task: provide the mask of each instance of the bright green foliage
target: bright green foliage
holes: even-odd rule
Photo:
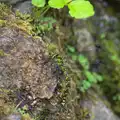
[[[89,1],[83,0],[49,0],[48,3],[48,4],[51,8],[55,8],[59,9],[65,7],[63,6],[68,6],[70,15],[73,17],[78,18],[86,18],[94,15],[94,12],[93,7],[90,3]],[[45,0],[32,0],[32,4],[38,7],[44,7],[45,3]]]
[[[86,92],[84,91],[90,88],[91,87],[92,87],[93,84],[99,82],[103,81],[103,77],[100,75],[94,72],[88,71],[85,70],[84,72],[84,76],[85,75],[87,79],[82,81],[82,86],[81,84],[80,89],[82,92]]]
[[[75,48],[69,45],[67,47],[70,52],[73,53],[75,52]]]
[[[81,64],[84,69],[88,70],[89,68],[89,63],[88,59],[84,56],[83,55],[79,55],[78,58],[79,63]]]
[[[87,78],[90,83],[96,83],[97,81],[94,75],[89,71],[86,71],[84,72]]]
[[[79,18],[86,18],[91,16],[95,14],[94,13],[93,7],[90,3],[89,1],[80,0],[76,0],[68,4],[68,6],[70,11],[69,12],[72,17]]]
[[[55,8],[59,8],[57,9],[62,8],[63,8],[65,4],[65,0],[49,0],[48,5],[49,3],[50,7]]]
[[[79,89],[84,92],[86,90],[91,87],[91,83],[89,81],[85,80],[83,80],[82,87]]]
[[[45,3],[45,0],[32,0],[32,4],[35,6],[40,7],[44,7]]]

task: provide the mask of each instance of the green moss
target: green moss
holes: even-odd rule
[[[50,55],[56,62],[59,66],[61,70],[62,70],[64,75],[63,79],[60,84],[60,87],[58,91],[60,93],[59,98],[60,99],[62,100],[62,104],[64,104],[64,109],[70,110],[71,112],[66,114],[66,117],[67,117],[67,114],[71,114],[72,119],[80,120],[80,119],[84,120],[89,113],[89,111],[86,107],[86,109],[82,108],[80,108],[80,103],[79,105],[80,99],[80,97],[84,97],[79,93],[77,85],[78,83],[77,81],[82,79],[81,73],[80,69],[78,69],[74,62],[68,57],[65,56],[68,56],[64,53],[60,53],[56,44],[49,43],[48,48]],[[62,112],[61,115],[62,117]],[[63,119],[68,119],[66,118]]]
[[[5,3],[0,3],[0,19],[5,19],[7,17],[11,14],[11,7],[4,4]]]
[[[20,110],[17,106],[19,105],[15,105],[13,99],[11,102],[11,99],[9,95],[13,96],[12,95],[15,93],[13,91],[8,89],[0,88],[0,119],[3,117],[10,116],[8,115],[15,114],[20,114],[22,118],[22,120],[35,120],[33,119],[32,119],[30,115],[24,111],[27,110],[25,108],[21,109]]]
[[[8,102],[9,100],[8,94],[10,91],[6,89],[0,88],[0,118],[4,116],[12,113],[13,111],[14,106],[13,105],[12,103]]]
[[[9,27],[8,26],[13,28],[17,28],[21,30],[27,32],[25,33],[33,34],[33,30],[32,23],[31,25],[32,20],[31,16],[27,14],[21,14],[20,12],[16,11],[16,13],[13,13],[10,6],[8,6],[2,3],[0,3],[0,26],[3,27],[1,26],[5,26]]]
[[[68,118],[66,117],[69,117],[73,119],[80,119],[87,116],[85,115],[87,115],[85,111],[80,108],[78,109],[81,109],[81,112],[80,111],[76,111],[77,106],[79,106],[80,100],[80,95],[78,91],[76,86],[77,82],[76,81],[81,79],[81,72],[76,66],[69,58],[65,57],[66,56],[64,53],[60,53],[57,46],[54,44],[49,44],[48,46],[47,44],[49,54],[51,58],[51,59],[55,61],[58,68],[60,69],[61,73],[63,76],[61,81],[59,81],[58,90],[56,91],[60,94],[54,96],[58,101],[60,107],[57,109],[59,109],[59,113],[54,113],[59,116],[59,119],[67,120]],[[32,19],[29,15],[24,15],[18,12],[16,12],[15,17],[11,10],[11,8],[3,4],[0,4],[0,9],[1,11],[5,10],[4,11],[0,16],[2,26],[3,25],[8,26],[13,28],[17,28],[30,34],[34,34],[32,30],[33,29],[33,25],[31,25]],[[4,109],[1,111],[4,111],[4,114],[8,114],[10,113],[12,109],[10,108],[13,107],[15,111],[16,107],[16,105],[11,104],[10,107],[8,107],[10,111],[9,112],[5,112],[9,110]],[[23,120],[26,119],[31,120],[29,116],[29,114],[24,114]],[[0,56],[2,56],[6,55],[3,50],[0,50]],[[81,114],[80,114],[83,110],[84,113],[82,117]],[[42,116],[46,119],[46,115]],[[2,104],[5,105],[1,107],[3,107],[6,105]],[[39,120],[41,119],[39,118],[38,118]],[[2,112],[1,115],[3,114]],[[9,99],[8,97],[7,99]],[[79,117],[78,116],[79,113]],[[40,115],[39,117],[41,117]]]
[[[33,22],[33,18],[29,15],[31,14],[23,14],[18,11],[15,12],[16,17],[16,21],[14,22],[17,23],[12,25],[15,26],[24,31],[30,34],[35,34],[33,31],[33,25],[31,23]]]
[[[0,27],[5,26],[6,22],[6,20],[0,20]]]
[[[0,56],[5,56],[9,54],[6,54],[1,48],[0,51]]]

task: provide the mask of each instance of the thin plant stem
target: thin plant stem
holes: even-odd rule
[[[50,9],[50,8],[49,4],[48,6],[46,6],[44,11],[41,13],[40,17],[44,16],[46,12]]]

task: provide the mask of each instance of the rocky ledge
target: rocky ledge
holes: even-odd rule
[[[0,88],[13,88],[15,87],[20,89],[24,89],[29,92],[34,99],[37,98],[51,98],[55,89],[56,88],[59,76],[56,69],[56,65],[49,56],[46,49],[44,44],[40,38],[35,39],[29,35],[24,32],[19,30],[20,29],[15,29],[7,27],[0,27]]]

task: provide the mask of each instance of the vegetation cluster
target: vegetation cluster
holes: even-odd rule
[[[100,65],[99,72],[92,71],[90,62],[88,58],[84,54],[80,54],[73,45],[68,44],[64,46],[64,53],[60,53],[56,44],[46,43],[48,48],[50,57],[56,62],[56,68],[60,70],[64,77],[62,81],[60,81],[57,90],[59,94],[55,94],[54,98],[59,100],[59,112],[56,112],[55,117],[61,119],[66,120],[70,118],[77,120],[84,120],[89,113],[89,111],[82,109],[79,104],[81,99],[87,96],[87,92],[93,88],[96,88],[93,86],[99,86],[99,88],[103,93],[110,101],[115,112],[120,113],[120,72],[119,74],[120,68],[120,46],[118,43],[117,48],[113,40],[108,40],[106,32],[105,34],[101,34],[98,38],[99,38],[102,49],[100,54],[98,54],[98,58],[104,63]],[[87,0],[32,0],[32,3],[34,6],[32,15],[24,15],[17,11],[16,11],[15,15],[5,4],[0,4],[0,27],[4,27],[7,26],[20,29],[35,37],[38,37],[42,35],[44,36],[43,32],[48,32],[57,28],[56,23],[60,21],[52,16],[45,16],[51,9],[53,10],[57,9],[58,13],[60,8],[67,8],[72,19],[85,19],[94,15],[94,10],[92,4]],[[6,115],[12,112],[17,112],[21,114],[25,120],[33,120],[27,112],[26,105],[22,109],[18,108],[13,105],[9,107],[11,108],[6,109],[6,105],[2,106],[0,105],[3,109],[0,113]],[[47,108],[46,108],[39,112],[41,113],[33,118],[36,120],[43,120],[48,119],[49,114],[51,114]],[[0,49],[0,57],[7,55],[4,51]],[[4,111],[8,111],[8,113],[4,113]]]

